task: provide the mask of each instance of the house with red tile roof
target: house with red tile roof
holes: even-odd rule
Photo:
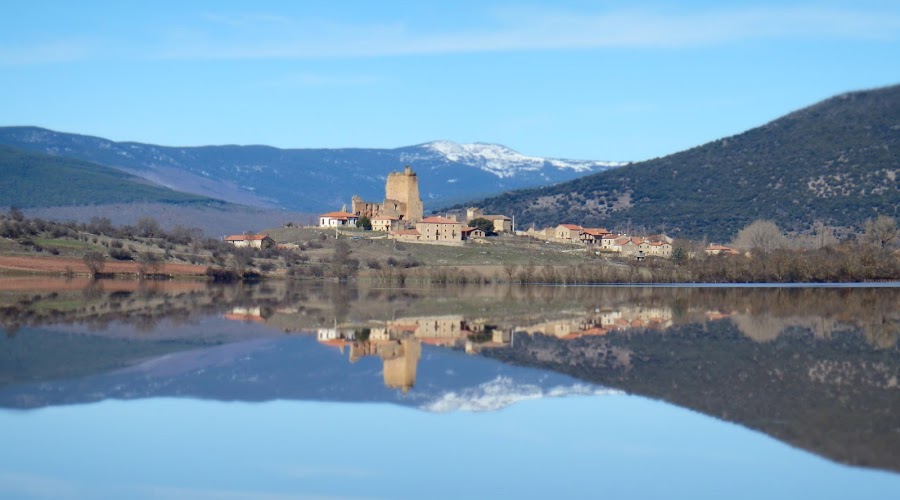
[[[739,251],[733,248],[721,245],[714,244],[710,244],[705,250],[706,255],[718,255],[725,254],[734,255],[738,255],[741,253]]]
[[[580,239],[582,243],[589,245],[593,245],[600,244],[602,236],[608,234],[612,234],[608,230],[601,228],[583,228],[580,235]]]
[[[267,234],[250,235],[242,234],[240,235],[230,235],[225,237],[224,241],[236,247],[269,248],[276,246],[276,242]]]
[[[378,231],[389,232],[400,229],[400,221],[399,217],[391,216],[377,216],[370,219],[372,224],[372,231]]]
[[[440,242],[453,243],[457,242],[462,243],[462,232],[466,225],[452,218],[437,216],[432,216],[423,219],[416,223],[416,229],[420,234],[419,241]]]
[[[344,211],[336,211],[319,215],[319,227],[325,227],[329,228],[334,227],[356,227],[359,218],[357,215]]]
[[[580,242],[580,236],[583,228],[581,226],[572,224],[559,224],[554,231],[555,238],[562,241],[575,242]]]

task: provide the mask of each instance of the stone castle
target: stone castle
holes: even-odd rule
[[[408,165],[403,172],[391,172],[388,176],[385,188],[385,198],[383,203],[364,202],[359,196],[352,197],[352,213],[359,217],[365,216],[371,219],[378,217],[389,217],[397,219],[401,224],[408,225],[414,224],[423,218],[423,204],[419,194],[418,177]]]

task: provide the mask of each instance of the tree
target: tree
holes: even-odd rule
[[[9,209],[9,215],[14,221],[18,222],[22,222],[25,218],[24,214],[21,209],[15,206],[11,206]]]
[[[343,281],[355,276],[359,264],[358,260],[350,258],[351,251],[348,243],[343,240],[338,240],[335,244],[333,256],[331,262],[331,269],[334,276]]]
[[[372,223],[368,216],[363,215],[358,219],[357,223],[357,227],[361,228],[365,230],[372,230]]]
[[[485,234],[487,236],[495,235],[494,226],[493,222],[487,219],[483,218],[475,218],[468,222],[470,227],[481,229]]]
[[[863,238],[866,242],[879,248],[889,248],[894,241],[898,239],[898,229],[896,220],[891,217],[885,215],[881,215],[874,219],[870,219],[865,222]]]
[[[98,251],[89,251],[83,255],[83,260],[89,271],[93,277],[97,277],[102,273],[106,260],[106,256]]]
[[[149,217],[142,217],[137,220],[135,226],[137,236],[146,238],[153,237],[160,237],[163,233],[162,229],[158,221],[153,218],[148,216]]]
[[[162,267],[163,262],[159,255],[150,251],[146,251],[138,254],[139,269],[139,273],[141,277],[151,274],[155,274],[159,272]]]
[[[764,253],[783,247],[785,242],[785,238],[781,231],[774,222],[767,220],[756,220],[744,228],[739,231],[734,241],[734,246],[741,248],[749,249]]]

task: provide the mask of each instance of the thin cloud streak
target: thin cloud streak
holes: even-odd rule
[[[382,57],[491,52],[604,49],[683,49],[756,40],[792,39],[830,39],[896,42],[900,30],[900,16],[896,13],[857,12],[844,10],[808,8],[726,10],[689,14],[663,14],[639,11],[626,11],[594,16],[577,15],[569,12],[536,12],[498,17],[500,26],[490,30],[421,34],[401,25],[345,25],[325,23],[291,22],[279,17],[277,23],[261,21],[251,37],[246,26],[229,42],[208,37],[203,43],[179,45],[159,54],[162,59],[262,59]]]
[[[395,57],[429,55],[528,51],[627,49],[673,50],[698,48],[753,41],[782,40],[854,40],[892,43],[900,40],[900,12],[808,7],[779,8],[738,8],[686,13],[640,10],[623,10],[600,14],[586,14],[569,11],[542,9],[497,11],[481,21],[493,23],[492,27],[475,30],[438,30],[431,26],[410,26],[399,23],[369,24],[347,24],[319,18],[313,19],[255,13],[243,14],[202,14],[196,18],[197,24],[185,24],[161,29],[157,39],[119,40],[108,34],[101,43],[88,43],[82,38],[30,45],[7,43],[0,45],[0,65],[50,64],[102,59],[113,60],[268,60]]]

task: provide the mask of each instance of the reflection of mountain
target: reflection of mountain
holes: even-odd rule
[[[520,369],[465,354],[480,353],[514,363],[528,364],[664,400],[742,424],[838,460],[900,470],[900,406],[898,402],[900,314],[900,288],[887,286],[864,288],[521,287],[495,286],[384,288],[323,283],[271,282],[255,286],[207,286],[194,283],[40,283],[31,290],[5,279],[0,284],[0,325],[8,335],[0,340],[0,406],[33,407],[117,398],[176,396],[253,401],[284,399],[391,402],[434,410],[492,408],[520,399],[581,391],[586,387],[555,373]],[[315,340],[339,340],[345,351],[324,347]]]
[[[881,349],[868,344],[863,331],[844,332],[829,339],[817,339],[814,330],[794,326],[759,343],[747,337],[729,320],[673,327],[663,332],[644,331],[639,335],[623,333],[565,341],[546,335],[517,335],[510,348],[486,351],[484,355],[511,363],[548,369],[639,395],[656,398],[754,428],[785,441],[845,463],[900,470],[900,347]]]
[[[577,382],[568,376],[512,366],[446,349],[423,346],[420,354],[423,360],[413,374],[417,382],[405,393],[395,389],[394,382],[403,383],[409,367],[389,365],[392,359],[404,364],[418,357],[419,343],[404,342],[402,347],[412,350],[410,358],[390,357],[384,365],[378,357],[362,356],[350,364],[339,351],[322,346],[312,336],[290,336],[274,338],[263,338],[159,355],[131,367],[73,379],[15,384],[0,389],[0,407],[33,408],[66,404],[76,404],[111,399],[135,399],[157,397],[185,397],[231,401],[266,401],[282,399],[357,402],[385,402],[415,407],[433,411],[497,409],[520,400],[572,394],[605,394],[607,390]]]

